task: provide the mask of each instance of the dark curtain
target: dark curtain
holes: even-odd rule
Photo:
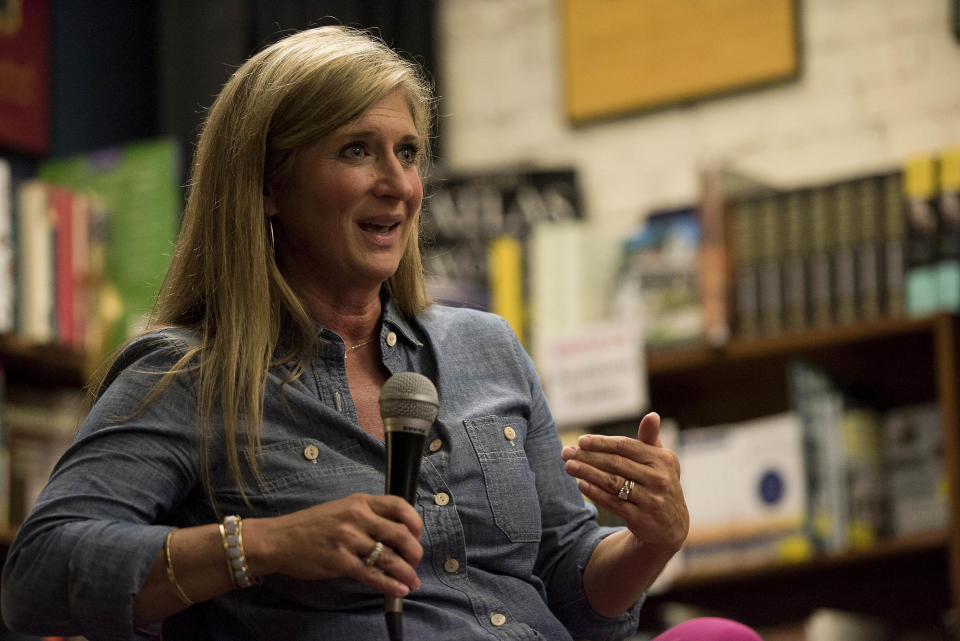
[[[388,44],[423,66],[430,78],[435,81],[434,12],[435,0],[244,0],[159,0],[160,133],[175,136],[184,143],[185,160],[189,159],[204,112],[233,70],[252,54],[294,30],[329,24],[340,24],[377,30]]]

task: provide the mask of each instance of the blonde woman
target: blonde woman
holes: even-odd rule
[[[125,346],[106,370],[73,448],[63,457],[10,550],[2,581],[4,622],[27,633],[83,635],[92,640],[154,638],[162,628],[164,639],[384,639],[383,596],[403,597],[406,633],[414,639],[617,639],[634,632],[643,592],[685,540],[688,523],[675,455],[659,445],[657,415],[644,417],[637,439],[590,437],[563,453],[532,364],[502,318],[429,304],[425,293],[417,240],[423,172],[429,157],[432,96],[419,71],[370,35],[344,28],[326,27],[293,34],[253,57],[231,77],[210,111],[197,148],[182,231],[148,331]],[[385,436],[376,401],[388,376],[403,370],[430,377],[439,392],[440,409],[427,440],[415,506],[384,492]],[[599,529],[574,479],[586,495],[626,518],[627,529]]]

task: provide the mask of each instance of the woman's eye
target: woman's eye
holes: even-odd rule
[[[419,154],[419,148],[414,145],[408,145],[401,147],[397,154],[399,159],[406,164],[413,164],[417,161]]]
[[[349,159],[362,159],[365,155],[365,149],[363,144],[359,143],[353,143],[348,145],[343,149],[342,154],[345,157]]]

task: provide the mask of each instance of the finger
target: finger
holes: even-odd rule
[[[628,471],[619,468],[614,471],[588,464],[579,460],[569,460],[565,465],[566,472],[576,478],[587,482],[609,493],[617,495],[630,475]]]
[[[370,497],[370,508],[378,515],[387,519],[404,524],[414,537],[419,539],[422,531],[422,521],[415,508],[400,497],[391,495],[375,495]]]
[[[415,569],[405,558],[386,545],[383,552],[372,566],[373,568],[391,576],[411,589],[415,589],[419,587],[420,581]]]
[[[351,577],[370,588],[386,595],[404,597],[413,589],[419,586],[419,580],[411,567],[409,571],[413,573],[413,581],[409,580],[409,575],[406,580],[402,580],[405,573],[394,567],[389,573],[382,570],[380,566],[387,563],[384,557],[388,556],[389,550],[385,548],[383,553],[373,566],[367,565],[364,559],[367,556],[356,556],[347,573]],[[392,554],[394,558],[398,558],[396,554]],[[375,542],[369,547],[372,549]],[[397,576],[398,571],[401,576]]]
[[[638,440],[644,443],[658,447],[664,447],[660,437],[660,416],[654,412],[650,412],[643,417],[638,428]]]

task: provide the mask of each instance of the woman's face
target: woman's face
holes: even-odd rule
[[[267,186],[266,212],[273,217],[276,251],[281,270],[295,281],[319,294],[326,288],[335,294],[359,288],[365,290],[376,288],[396,271],[413,228],[424,195],[418,170],[421,142],[406,102],[400,92],[394,92],[372,106],[356,119],[299,151],[292,178],[280,186]]]

